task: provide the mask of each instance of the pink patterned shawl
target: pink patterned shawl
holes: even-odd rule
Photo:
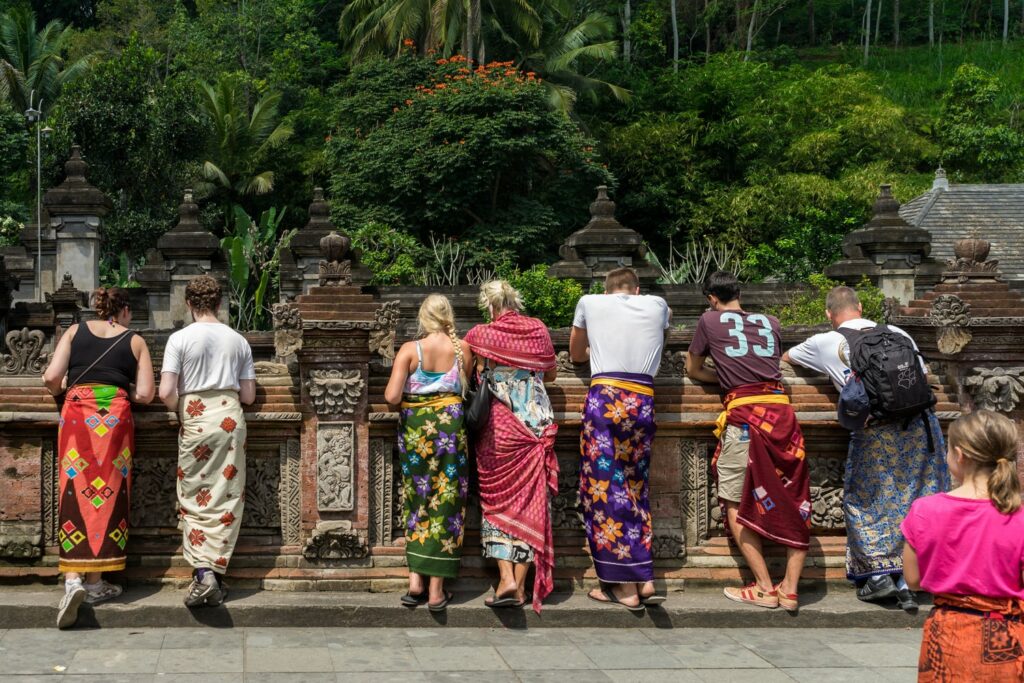
[[[499,364],[534,371],[546,371],[556,367],[557,363],[553,346],[547,326],[538,319],[522,315],[515,311],[504,311],[491,323],[478,325],[472,328],[465,337],[474,354],[491,359]]]
[[[553,591],[554,550],[549,504],[549,494],[553,496],[558,492],[557,479],[559,470],[554,448],[557,424],[550,424],[540,436],[535,435],[502,401],[492,400],[490,419],[487,427],[476,442],[476,450],[481,508],[489,521],[502,531],[522,540],[535,551],[535,576],[533,592],[533,610],[540,614],[542,601]]]

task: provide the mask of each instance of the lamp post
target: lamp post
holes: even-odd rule
[[[33,105],[34,97],[34,89],[30,94],[29,108],[23,113],[30,124],[34,122],[37,135],[36,175],[37,183],[37,255],[36,278],[37,302],[43,302],[43,295],[41,279],[41,262],[42,256],[41,245],[42,225],[41,202],[41,141],[43,137],[48,137],[54,130],[48,126],[40,127],[43,118],[42,111],[43,100],[41,98],[37,105]]]

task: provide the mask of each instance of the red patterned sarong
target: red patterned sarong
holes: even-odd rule
[[[1015,683],[1024,679],[1024,602],[1018,600],[940,594],[935,596],[935,606],[925,622],[919,662],[918,682],[951,683],[965,681],[978,681]]]
[[[119,571],[125,568],[131,473],[134,444],[134,426],[129,398],[123,389],[105,385],[79,385],[68,390],[61,415],[58,437],[58,449],[60,457],[59,490],[59,571],[64,572],[90,572]]]
[[[496,528],[528,544],[535,553],[535,574],[533,594],[533,609],[540,614],[542,600],[553,591],[554,550],[548,495],[557,495],[558,465],[554,449],[557,424],[548,425],[540,436],[535,435],[508,407],[498,400],[492,400],[489,424],[475,444],[482,512]]]
[[[808,467],[806,462],[803,436],[791,405],[786,404],[753,403],[728,409],[727,423],[736,426],[749,425],[749,457],[742,498],[738,511],[738,522],[764,537],[786,546],[804,550],[809,547],[811,510]],[[734,399],[762,395],[782,395],[784,391],[780,383],[770,382],[738,387],[726,396],[723,402],[727,407]],[[718,476],[717,463],[721,448],[720,442],[712,462],[716,480]]]

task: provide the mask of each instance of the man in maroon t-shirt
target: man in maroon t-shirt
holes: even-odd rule
[[[725,594],[729,599],[771,608],[797,609],[797,586],[806,556],[807,528],[794,529],[809,513],[809,496],[803,452],[803,439],[781,387],[780,357],[782,353],[779,321],[773,316],[745,312],[740,305],[738,280],[730,273],[716,272],[703,285],[711,308],[700,319],[688,350],[686,368],[691,380],[719,384],[727,401],[735,401],[737,395],[746,398],[744,403],[727,405],[728,423],[721,435],[715,462],[718,484],[718,498],[724,505],[731,533],[756,579],[754,584],[740,588],[726,587]],[[775,586],[763,556],[762,535],[787,545],[787,566],[785,579]],[[752,463],[751,457],[774,459],[780,450],[777,438],[784,427],[790,432],[782,437],[782,456],[792,469],[780,476],[769,462]],[[763,516],[743,515],[741,510],[759,509]],[[708,356],[714,361],[714,369],[705,366]],[[757,449],[751,450],[751,439],[757,440]],[[766,488],[775,493],[770,498],[764,494]],[[748,480],[755,469],[759,478]],[[773,526],[784,516],[782,527]]]

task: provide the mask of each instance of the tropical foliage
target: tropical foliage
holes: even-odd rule
[[[60,181],[70,144],[82,144],[91,179],[114,205],[104,222],[105,272],[111,280],[130,278],[163,231],[171,227],[184,188],[197,188],[205,225],[223,238],[231,262],[249,267],[248,278],[238,278],[234,310],[255,326],[267,320],[249,301],[274,299],[274,244],[303,224],[313,186],[327,187],[336,226],[350,235],[377,283],[472,282],[492,273],[517,273],[538,288],[564,237],[585,223],[595,184],[609,184],[621,222],[641,233],[666,282],[696,281],[713,260],[754,279],[807,280],[836,258],[843,235],[865,222],[879,183],[888,181],[901,201],[924,191],[941,162],[954,182],[1019,182],[1024,172],[1024,117],[1020,116],[1024,23],[998,3],[963,0],[852,1],[576,0],[0,0],[0,217],[10,234],[33,220],[36,152],[42,157],[44,187]],[[43,102],[44,123],[55,130],[39,151],[24,113],[30,99]]]

